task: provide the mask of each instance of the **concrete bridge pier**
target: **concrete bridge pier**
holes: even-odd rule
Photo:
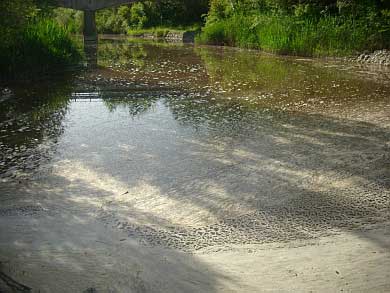
[[[140,0],[55,0],[58,6],[72,9],[84,11],[84,39],[88,41],[88,40],[92,41],[98,39],[95,19],[95,12],[98,10],[111,7],[118,6],[124,4],[131,4]]]
[[[98,37],[98,36],[95,19],[95,11],[93,10],[84,10],[84,25],[83,29],[84,35],[84,40],[87,41],[97,41]]]

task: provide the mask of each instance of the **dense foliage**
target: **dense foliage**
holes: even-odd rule
[[[39,73],[46,72],[58,65],[62,66],[73,62],[79,59],[80,55],[78,50],[67,29],[61,26],[51,18],[52,9],[50,0],[0,0],[0,33],[2,37],[0,44],[0,78],[29,77],[33,77],[35,73]]]
[[[125,33],[130,29],[138,29],[150,27],[163,26],[168,27],[186,26],[201,22],[201,18],[203,14],[207,13],[208,9],[208,0],[161,0],[157,1],[142,1],[129,5],[125,5],[118,8],[115,8],[103,10],[97,13],[97,25],[99,32],[106,33]]]
[[[282,54],[313,55],[344,55],[365,50],[371,50],[390,47],[390,1],[380,0],[211,0],[210,8],[205,26],[199,41],[205,43],[228,45],[261,49]]]
[[[125,34],[130,30],[132,31],[146,28],[157,27],[184,27],[191,26],[202,21],[202,16],[206,14],[208,10],[208,0],[155,0],[153,1],[141,1],[131,4],[102,10],[97,12],[96,17],[97,28],[99,33],[118,33]],[[73,31],[81,32],[82,28],[82,13],[66,9],[56,9],[56,17],[59,22],[67,26]]]
[[[166,27],[175,28],[204,24],[201,35],[197,38],[200,43],[227,45],[260,49],[281,54],[314,55],[346,55],[367,50],[390,48],[390,1],[386,0],[143,0],[132,4],[98,11],[96,18],[99,33],[123,33],[136,34],[144,29],[153,28],[157,35],[166,35]],[[0,45],[0,76],[13,75],[20,71],[43,72],[55,66],[71,63],[78,59],[80,55],[69,34],[82,32],[83,12],[58,8],[54,10],[54,0],[0,0],[0,31],[2,38]]]

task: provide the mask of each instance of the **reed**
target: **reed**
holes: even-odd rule
[[[47,19],[40,19],[26,25],[23,29],[14,33],[12,39],[2,44],[0,50],[0,61],[1,75],[6,78],[21,77],[30,77],[32,78],[41,73],[47,73],[52,70],[56,70],[65,66],[78,62],[81,57],[81,52],[75,40],[70,35],[69,31],[64,27],[58,24],[55,20]]]
[[[316,19],[303,19],[288,15],[251,15],[235,14],[228,18],[207,24],[202,30],[201,35],[197,38],[197,42],[203,44],[224,45],[258,49],[279,54],[285,54],[307,56],[344,56],[353,54],[367,50],[370,51],[389,47],[390,41],[389,31],[382,30],[377,26],[364,20],[355,20],[351,18],[343,18],[335,16],[327,16]]]

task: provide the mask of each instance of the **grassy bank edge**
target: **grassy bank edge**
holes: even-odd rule
[[[49,19],[39,19],[28,24],[19,31],[13,32],[11,41],[2,44],[0,50],[0,79],[4,80],[11,79],[36,79],[43,75],[48,74],[52,71],[58,71],[59,68],[64,70],[68,65],[77,64],[82,58],[81,45],[77,41],[70,33],[67,28],[58,24],[55,20]]]
[[[325,17],[315,21],[308,19],[299,19],[289,16],[259,15],[247,15],[238,14],[216,22],[206,24],[195,40],[197,44],[227,46],[261,50],[272,54],[312,57],[343,57],[356,55],[365,52],[372,52],[379,49],[389,49],[390,29],[384,31],[372,24],[352,19],[342,19],[338,17]]]

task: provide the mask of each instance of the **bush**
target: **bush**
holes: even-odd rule
[[[131,6],[130,17],[132,25],[137,28],[143,28],[146,23],[147,23],[148,19],[148,17],[146,16],[144,4],[140,2],[141,3],[135,3]]]
[[[122,34],[126,33],[127,30],[129,26],[128,21],[123,15],[119,15],[117,9],[115,8],[111,8],[109,9],[105,9],[97,12],[96,15],[96,21],[97,29],[99,33],[107,33]]]
[[[72,33],[82,33],[83,21],[83,12],[70,9],[62,8],[58,8],[54,10],[54,17],[59,24],[67,28],[68,31]]]
[[[202,43],[207,43],[217,45],[225,45],[242,47],[249,48],[258,48],[259,42],[258,37],[255,30],[256,29],[253,25],[253,21],[252,17],[247,17],[241,14],[238,14],[226,19],[215,22],[210,23],[203,28],[202,33],[198,38],[198,41]]]
[[[231,16],[233,13],[233,9],[232,2],[228,0],[211,0],[210,5],[210,9],[208,13],[207,20],[209,24],[224,20]]]
[[[61,26],[54,20],[45,19],[41,19],[27,25],[14,39],[12,42],[0,48],[0,66],[2,74],[2,78],[17,77],[22,76],[31,78],[34,74],[47,72],[56,68],[56,66],[64,66],[78,61],[81,56],[79,51],[75,43],[71,38],[68,31],[65,27]]]

